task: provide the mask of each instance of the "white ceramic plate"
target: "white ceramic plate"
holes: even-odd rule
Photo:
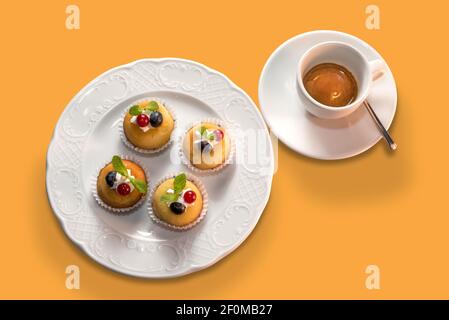
[[[355,47],[370,60],[382,58],[379,53],[365,42],[351,35],[340,32],[323,30],[301,34],[290,39],[277,48],[268,60],[262,72],[259,83],[259,101],[262,113],[274,134],[284,143],[294,151],[309,157],[326,160],[342,159],[354,156],[372,147],[382,137],[367,111],[362,107],[347,117],[335,120],[324,120],[311,115],[305,110],[302,98],[297,91],[296,69],[299,59],[309,48],[321,42],[328,41],[338,41],[350,44]],[[395,114],[397,101],[397,93],[394,78],[386,62],[386,73],[374,83],[368,99],[384,126],[388,129],[391,124]]]
[[[202,269],[215,263],[239,246],[254,228],[269,198],[274,164],[272,145],[264,121],[252,100],[225,76],[198,63],[186,60],[170,59],[145,59],[112,69],[96,78],[80,91],[67,106],[57,124],[47,155],[47,190],[50,204],[68,236],[92,258],[108,268],[129,275],[151,278],[175,277]],[[150,189],[161,178],[169,173],[183,171],[189,172],[177,157],[177,147],[176,143],[160,153],[153,155],[139,155],[128,149],[121,141],[118,129],[122,112],[132,101],[147,97],[158,97],[166,102],[177,114],[177,127],[173,134],[176,142],[189,123],[210,117],[220,118],[235,134],[240,129],[250,129],[259,133],[258,148],[254,159],[247,156],[249,141],[240,133],[235,137],[236,155],[242,159],[231,164],[216,176],[200,177],[208,190],[209,198],[209,210],[205,219],[192,229],[184,232],[170,231],[154,223],[147,215],[147,202],[134,213],[128,216],[116,216],[99,207],[91,193],[91,179],[97,175],[97,169],[115,154],[129,154],[140,160],[150,171]]]

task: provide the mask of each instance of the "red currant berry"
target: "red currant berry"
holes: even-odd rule
[[[139,115],[138,115],[136,120],[137,124],[141,127],[146,127],[149,123],[149,117],[145,114],[141,114]]]
[[[224,132],[222,130],[218,129],[214,131],[214,136],[215,134],[216,141],[220,141],[222,140],[224,136]]]
[[[130,186],[126,183],[121,183],[121,184],[117,186],[117,191],[120,195],[124,196],[128,195],[131,191],[131,190]]]
[[[189,204],[193,203],[196,199],[196,193],[193,191],[190,190],[185,192],[183,197],[185,202]]]

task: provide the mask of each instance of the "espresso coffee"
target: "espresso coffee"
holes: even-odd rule
[[[352,73],[343,66],[333,63],[323,63],[315,66],[306,73],[303,79],[303,83],[306,90],[315,100],[325,105],[333,107],[340,107],[348,105],[357,98],[358,88],[357,83]]]

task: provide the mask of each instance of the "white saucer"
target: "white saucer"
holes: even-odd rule
[[[282,142],[295,151],[309,157],[326,160],[342,159],[354,156],[367,150],[379,141],[381,135],[365,108],[361,107],[349,116],[341,119],[333,120],[320,119],[308,113],[304,108],[302,98],[297,92],[296,72],[298,60],[311,46],[324,41],[340,41],[353,45],[370,60],[382,58],[379,53],[365,42],[351,35],[340,32],[323,30],[304,33],[294,37],[285,42],[273,52],[263,69],[259,82],[259,101],[264,118],[273,132]],[[390,69],[386,63],[386,70],[384,75],[374,83],[368,99],[384,126],[388,129],[395,115],[397,100],[396,84]]]

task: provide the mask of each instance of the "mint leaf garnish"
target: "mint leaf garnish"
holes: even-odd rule
[[[141,193],[145,194],[147,191],[147,185],[145,181],[139,180],[134,178],[128,177],[135,188]]]
[[[129,114],[135,116],[137,116],[141,114],[143,112],[140,109],[139,105],[133,105],[129,110]]]
[[[130,176],[127,169],[122,160],[119,156],[115,155],[112,159],[112,164],[115,171],[128,178],[131,183],[139,192],[145,194],[147,191],[147,185],[145,181],[140,180],[130,177]]]
[[[112,163],[114,170],[124,176],[128,177],[128,173],[126,168],[122,160],[119,156],[115,155],[112,159]]]
[[[186,177],[185,173],[180,173],[182,174],[177,175],[174,180],[174,188],[175,194],[179,194],[182,192],[186,185]]]
[[[180,173],[182,174],[177,175],[174,180],[174,193],[167,193],[160,197],[162,202],[166,202],[168,203],[177,201],[179,197],[184,189],[186,185],[186,181],[187,181],[185,173]]]
[[[141,107],[138,105],[134,105],[130,108],[128,112],[130,115],[137,116],[141,114],[142,114],[143,111],[148,110],[152,112],[157,111],[159,108],[159,106],[157,102],[155,101],[150,101],[145,107]]]
[[[174,202],[178,199],[179,195],[177,194],[165,194],[161,196],[160,200],[163,202],[169,203],[170,202]]]
[[[205,127],[201,126],[199,130],[200,130],[201,137],[202,136],[203,136],[207,129]]]
[[[146,107],[144,108],[153,112],[158,110],[159,108],[159,106],[157,102],[155,101],[150,101]]]

